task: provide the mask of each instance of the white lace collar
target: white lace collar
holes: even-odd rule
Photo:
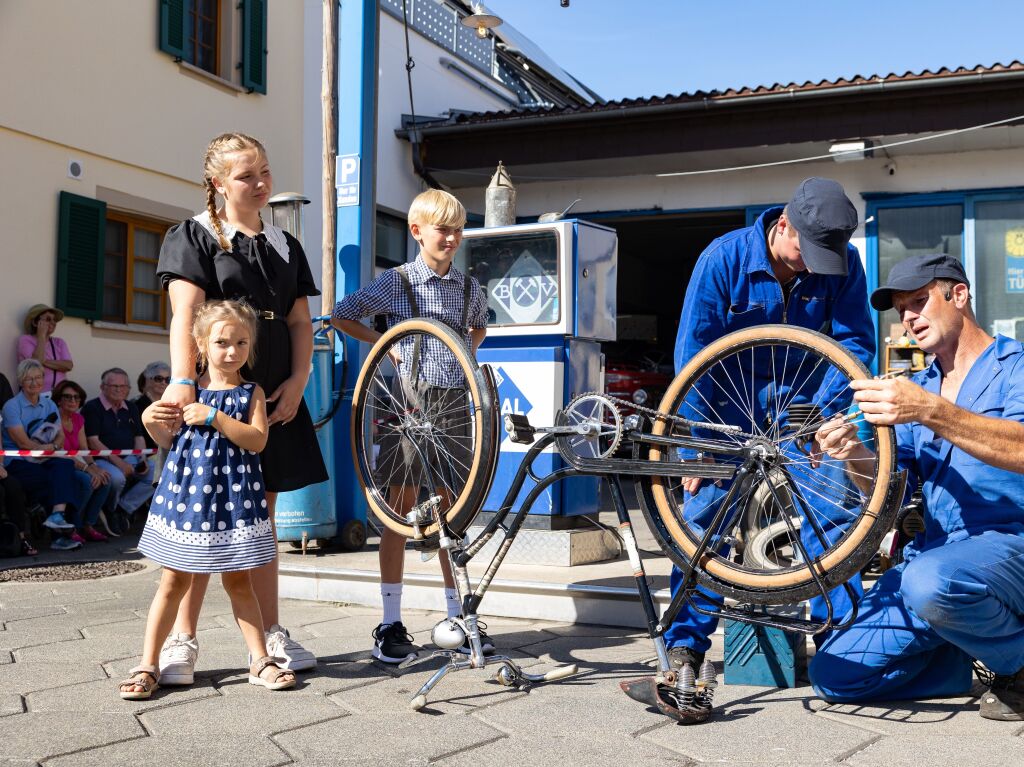
[[[286,239],[284,230],[271,224],[264,223],[263,233],[269,243],[286,263],[290,261],[290,248]],[[192,217],[196,222],[205,229],[217,240],[218,236],[212,224],[209,211],[204,211]],[[226,239],[231,242],[238,230],[227,222],[221,219],[221,228]]]

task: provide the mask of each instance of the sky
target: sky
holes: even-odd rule
[[[1002,63],[1024,59],[1024,0],[886,0],[879,4],[841,0],[754,2],[750,0],[572,0],[568,8],[562,8],[559,0],[485,0],[485,6],[535,42],[567,71],[607,100],[843,77]]]

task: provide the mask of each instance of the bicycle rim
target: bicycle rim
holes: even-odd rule
[[[658,419],[651,431],[656,435],[692,435],[742,444],[760,441],[774,458],[749,484],[738,486],[730,504],[724,504],[734,480],[722,481],[719,486],[705,479],[695,496],[682,491],[683,479],[654,476],[644,480],[644,493],[653,505],[657,528],[670,555],[680,565],[690,560],[706,533],[710,542],[698,566],[697,579],[713,591],[759,603],[805,598],[820,592],[813,574],[799,553],[798,538],[807,547],[814,572],[828,589],[841,584],[865,565],[891,523],[900,499],[890,499],[889,484],[895,461],[893,429],[871,426],[855,415],[848,380],[871,376],[859,361],[822,333],[775,324],[732,333],[697,353],[670,385],[658,411],[682,416],[695,421],[738,427],[741,433],[732,435],[701,428],[687,429],[668,419]],[[801,435],[811,436],[823,417],[846,415],[862,429],[862,438],[876,454],[870,471],[860,478],[868,485],[863,491],[850,481],[847,464],[827,458],[815,469],[797,442]],[[650,447],[649,460],[674,462],[696,457],[675,449]],[[759,556],[744,560],[744,545],[767,526],[775,532],[765,549],[765,539],[758,539]],[[717,463],[740,464],[739,457],[711,456]]]
[[[446,325],[431,319],[413,319],[395,325],[374,344],[361,370],[353,395],[352,443],[355,466],[371,512],[385,525],[405,537],[415,537],[414,526],[405,518],[412,505],[440,495],[440,511],[453,535],[462,535],[480,508],[490,486],[497,451],[496,416],[492,387],[459,336]],[[430,538],[438,533],[437,523],[419,525],[421,538]],[[414,379],[409,361],[418,345],[421,360]],[[428,390],[431,383],[461,383],[462,386]],[[445,370],[439,379],[438,368]]]

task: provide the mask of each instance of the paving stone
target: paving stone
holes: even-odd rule
[[[508,739],[444,760],[442,764],[462,765],[481,764],[524,765],[537,763],[538,753],[544,753],[544,762],[587,765],[642,764],[688,764],[683,756],[661,748],[656,742],[638,741],[632,737],[633,733],[659,723],[662,718],[649,714],[644,707],[627,699],[618,689],[615,679],[569,679],[537,686],[525,697],[491,707],[472,715],[508,734]]]
[[[4,757],[11,758],[40,760],[59,755],[72,754],[77,758],[76,751],[144,736],[146,732],[131,714],[96,713],[80,712],[76,714],[73,725],[64,714],[52,712],[34,713],[30,712],[0,718],[0,748]]]
[[[0,648],[11,650],[56,642],[82,639],[82,634],[76,622],[72,622],[66,615],[58,615],[13,621],[6,626],[6,630],[0,632]]]
[[[338,603],[324,602],[310,602],[292,599],[281,599],[279,606],[280,618],[283,625],[290,629],[294,626],[303,626],[307,624],[351,614],[347,608]]]
[[[141,645],[145,627],[145,620],[139,617],[132,612],[118,609],[115,614],[119,619],[114,621],[84,625],[82,629],[83,639],[103,639],[118,638],[125,642],[129,643],[136,641]]]
[[[221,697],[210,680],[200,678],[190,687],[159,687],[150,699],[138,701],[123,701],[118,694],[118,682],[128,676],[127,671],[136,664],[124,663],[122,668],[111,668],[111,677],[93,681],[33,692],[26,695],[26,704],[30,712],[105,712],[136,715],[152,709],[203,698]]]
[[[852,704],[828,704],[817,699],[811,707],[819,716],[882,734],[901,736],[912,734],[923,725],[939,725],[943,735],[955,736],[974,735],[1007,735],[1007,723],[984,719],[978,715],[979,701],[974,696],[917,702],[895,701],[890,703]],[[1018,723],[1018,728],[1024,728],[1024,723]]]
[[[66,610],[62,605],[52,604],[35,604],[30,601],[26,603],[7,603],[0,606],[0,622],[7,623],[21,620],[47,616],[67,614]]]
[[[941,734],[933,730],[927,734],[902,734],[898,737],[883,737],[849,757],[844,763],[856,767],[919,767],[924,764],[930,767],[962,767],[966,765],[984,765],[988,767],[1018,767],[1024,763],[1024,738],[1012,736],[1012,732],[1020,727],[1020,723],[1002,723],[1006,728],[1006,735],[964,736]]]
[[[138,604],[120,597],[111,602],[106,601],[74,605],[67,605],[65,614],[70,617],[73,622],[81,626],[92,626],[138,618],[137,611],[141,609],[144,613],[148,612],[149,600],[144,604]]]
[[[500,731],[470,716],[447,716],[435,724],[433,719],[403,707],[387,715],[383,711],[367,715],[352,715],[340,721],[317,724],[280,734],[275,739],[296,762],[363,765],[386,761],[392,765],[416,764],[416,760],[433,760],[465,749],[473,745],[487,743],[503,735]]]
[[[7,650],[0,650],[0,665],[11,663],[13,662],[13,656],[11,652]]]
[[[611,739],[579,733],[574,736],[559,733],[553,735],[543,731],[530,738],[508,737],[452,755],[435,763],[441,767],[481,767],[485,765],[500,765],[504,767],[535,767],[539,764],[585,765],[589,767],[679,767],[691,767],[695,763],[681,755],[673,754],[646,742],[620,738]]]
[[[123,637],[117,638],[106,637],[93,639],[80,639],[26,647],[14,651],[16,665],[22,662],[91,663],[102,663],[126,657],[139,651],[141,644],[141,636],[134,643],[131,637]]]
[[[21,713],[25,711],[25,707],[23,699],[21,695],[12,693],[5,692],[0,694],[0,716],[6,716]]]
[[[287,755],[269,738],[246,736],[208,738],[194,737],[185,739],[174,736],[158,737],[149,737],[74,754],[47,762],[47,767],[109,767],[113,765],[216,765],[220,767],[270,767],[289,763]]]
[[[26,661],[0,665],[0,689],[15,691],[24,694],[35,691],[59,687],[99,679],[108,679],[98,661],[86,663],[72,662],[34,662]]]
[[[324,696],[298,695],[294,690],[272,691],[246,683],[245,687],[252,689],[252,695],[220,696],[210,697],[156,709],[143,714],[142,722],[153,735],[186,739],[194,736],[198,725],[205,735],[214,738],[235,735],[242,732],[265,736],[295,729],[307,725],[348,717],[348,712],[329,701]]]
[[[81,594],[62,593],[57,595],[50,589],[41,590],[37,589],[34,593],[20,591],[15,595],[7,594],[2,601],[5,611],[10,608],[15,608],[28,606],[38,609],[48,607],[55,607],[62,608],[68,605],[107,601],[113,600],[117,598],[113,592],[85,592]],[[47,614],[40,611],[35,617]]]
[[[869,742],[877,736],[865,730],[814,715],[808,704],[813,695],[811,688],[781,689],[719,684],[715,694],[715,719],[706,725],[685,727],[664,727],[642,734],[641,738],[702,762],[811,765],[831,762]],[[621,696],[625,703],[639,708],[643,705]]]

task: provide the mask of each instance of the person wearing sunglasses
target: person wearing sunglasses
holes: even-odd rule
[[[72,459],[75,465],[75,479],[77,491],[76,510],[70,519],[77,529],[70,537],[80,543],[91,542],[104,542],[109,538],[95,527],[101,519],[102,508],[111,490],[110,474],[98,465],[92,456],[77,456]],[[64,448],[68,450],[88,450],[85,432],[85,421],[79,411],[86,398],[86,393],[80,385],[69,379],[64,379],[53,390],[53,400],[57,405],[64,437]]]
[[[148,364],[138,378],[137,382],[140,396],[133,401],[140,415],[151,404],[160,400],[170,380],[170,367],[168,363],[163,361],[156,361]],[[155,449],[157,446],[145,429],[143,435],[147,448]]]
[[[27,311],[23,323],[24,334],[19,337],[17,344],[17,357],[19,362],[30,358],[38,361],[44,368],[43,396],[48,396],[54,387],[63,380],[73,367],[73,362],[69,348],[65,341],[55,335],[57,324],[64,318],[64,311],[44,304],[35,304]]]

